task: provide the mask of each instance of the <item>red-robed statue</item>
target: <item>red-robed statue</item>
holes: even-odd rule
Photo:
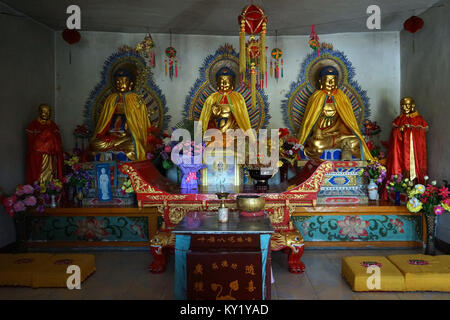
[[[427,165],[426,132],[429,128],[427,123],[421,115],[416,111],[414,99],[410,97],[403,97],[401,101],[402,114],[394,120],[389,143],[389,150],[387,163],[388,177],[395,174],[401,174],[411,180],[417,179],[419,183],[424,183],[424,176],[427,175]]]
[[[53,178],[62,179],[62,169],[63,163],[62,144],[59,129],[55,123],[50,119],[51,113],[51,107],[42,103],[39,107],[39,117],[28,125],[26,130],[27,136],[27,156],[26,179],[26,183],[30,184],[36,181],[43,182],[49,181]]]

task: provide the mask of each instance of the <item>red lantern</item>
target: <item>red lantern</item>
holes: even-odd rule
[[[404,29],[414,34],[415,33],[421,29],[423,27],[424,23],[423,19],[417,16],[412,16],[404,22],[403,27],[404,25]]]
[[[267,17],[264,13],[263,9],[257,6],[252,4],[245,7],[242,12],[238,17],[239,26],[244,19],[245,23],[245,32],[250,35],[261,33],[263,25],[263,23],[267,23]]]
[[[80,33],[75,29],[66,29],[62,32],[62,36],[65,41],[71,45],[80,41],[81,37]]]

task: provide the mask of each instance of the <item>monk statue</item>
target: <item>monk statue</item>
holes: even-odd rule
[[[142,98],[137,94],[132,91],[134,83],[134,77],[130,72],[124,69],[118,69],[114,75],[114,84],[117,92],[111,94],[107,97],[96,124],[90,144],[88,152],[93,156],[100,152],[112,151],[117,152],[123,152],[129,159],[133,161],[146,159],[146,147],[148,130],[151,126],[148,116],[146,106]]]
[[[417,179],[419,183],[424,183],[424,176],[427,175],[427,162],[426,133],[428,130],[428,124],[416,109],[415,100],[411,97],[405,97],[400,100],[402,114],[393,121],[391,134],[390,138],[387,164],[388,174],[388,178],[396,174],[400,174],[412,180]]]
[[[320,90],[315,91],[309,99],[307,104],[298,134],[298,140],[300,144],[304,145],[304,151],[306,156],[310,158],[320,158],[323,152],[328,149],[341,149],[344,145],[346,150],[351,150],[352,155],[356,158],[363,160],[374,160],[364,140],[360,130],[349,99],[343,91],[337,88],[338,82],[338,70],[332,66],[327,66],[322,69],[319,76]]]
[[[62,143],[59,128],[51,119],[51,107],[45,103],[38,106],[39,113],[39,117],[28,125],[26,129],[27,138],[26,183],[31,184],[36,181],[43,183],[51,181],[53,179],[62,179],[63,156],[62,149]]]
[[[233,91],[234,89],[235,74],[229,67],[223,67],[216,73],[217,91],[209,96],[204,103],[200,117],[199,122],[202,126],[203,132],[211,128],[218,128],[222,133],[226,133],[226,130],[240,128],[245,132],[252,128],[251,125],[245,101],[243,97],[239,92]]]

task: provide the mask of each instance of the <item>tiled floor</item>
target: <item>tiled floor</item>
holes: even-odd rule
[[[174,260],[171,256],[166,272],[162,274],[152,274],[146,270],[152,258],[147,251],[108,251],[102,252],[94,251],[90,253],[95,254],[97,271],[83,283],[81,290],[69,290],[64,288],[52,289],[43,288],[37,289],[13,287],[0,287],[0,299],[172,299],[174,282]],[[303,256],[303,260],[307,268],[303,274],[292,274],[288,272],[287,255],[280,252],[272,252],[272,265],[275,282],[272,286],[272,299],[308,299],[357,300],[362,299],[366,300],[385,299],[393,300],[404,299],[417,299],[424,300],[441,299],[450,300],[450,293],[417,292],[407,293],[359,293],[353,292],[341,276],[341,257],[351,255],[381,255],[415,253],[420,253],[420,250],[306,250]]]

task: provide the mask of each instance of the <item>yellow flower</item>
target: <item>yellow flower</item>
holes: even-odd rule
[[[418,211],[422,210],[422,204],[417,198],[413,197],[408,202],[406,206],[409,211],[415,213],[420,212]]]

